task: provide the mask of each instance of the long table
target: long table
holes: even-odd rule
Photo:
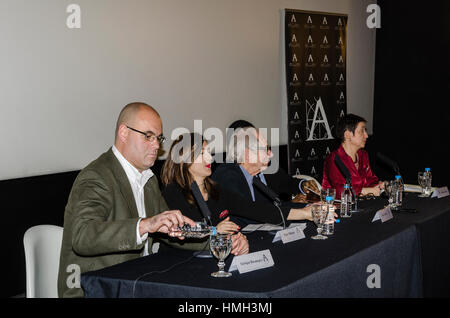
[[[161,297],[184,298],[211,297],[215,298],[322,297],[429,297],[450,295],[450,253],[448,228],[450,224],[450,199],[418,198],[416,194],[406,194],[403,206],[417,209],[418,213],[395,212],[393,219],[384,223],[371,221],[376,212],[386,204],[387,200],[380,198],[359,203],[364,210],[335,225],[335,233],[323,242],[310,239],[316,232],[316,226],[309,221],[305,230],[306,238],[286,244],[280,242],[272,243],[273,235],[266,232],[255,232],[247,235],[252,252],[269,249],[273,257],[275,266],[244,274],[234,271],[231,278],[212,278],[209,273],[217,270],[217,259],[193,257],[193,252],[174,249],[166,250],[158,253],[82,275],[81,282],[86,297]],[[378,265],[381,285],[375,287],[368,283],[373,277],[372,265]],[[230,266],[233,256],[228,256],[226,270]]]

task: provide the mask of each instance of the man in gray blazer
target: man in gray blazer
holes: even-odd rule
[[[162,121],[155,109],[145,103],[132,103],[124,107],[118,118],[114,146],[91,163],[80,172],[73,185],[65,211],[64,220],[64,230],[60,261],[58,283],[58,292],[60,297],[80,297],[84,295],[80,285],[80,274],[113,265],[151,253],[152,239],[153,234],[159,232],[183,239],[175,228],[186,223],[194,225],[192,220],[183,216],[179,210],[168,211],[168,207],[160,192],[157,180],[150,169],[156,160],[160,145],[165,139],[162,134]],[[184,244],[180,242],[177,247],[195,250],[203,249],[209,247],[204,243],[194,243]],[[245,248],[246,240],[236,240],[233,244],[233,251],[236,255]]]

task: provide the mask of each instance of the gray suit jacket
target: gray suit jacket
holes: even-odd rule
[[[64,218],[64,230],[61,250],[58,283],[58,289],[59,297],[80,297],[84,295],[82,289],[74,287],[80,278],[76,273],[76,267],[82,273],[96,270],[113,265],[139,257],[143,254],[144,244],[137,245],[136,228],[139,217],[135,201],[131,187],[125,172],[110,148],[109,150],[82,170],[77,177],[74,183],[66,206]],[[154,175],[144,187],[145,207],[147,218],[169,209],[160,192],[157,179]],[[205,243],[192,243],[184,244],[180,242],[174,244],[182,248],[196,250],[205,247]],[[153,240],[152,235],[148,236],[150,254]]]

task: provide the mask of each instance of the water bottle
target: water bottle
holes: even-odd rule
[[[322,234],[326,235],[330,235],[334,234],[334,222],[335,224],[334,213],[335,209],[333,203],[333,197],[331,196],[327,196],[326,198],[327,212],[327,216],[325,222],[323,226],[323,230]]]
[[[351,217],[352,194],[351,192],[348,184],[345,184],[341,195],[341,199],[340,216],[344,218],[348,218]]]
[[[395,182],[395,193],[394,206],[397,208],[401,207],[402,205],[403,190],[404,190],[403,186],[403,182],[401,177],[402,176],[398,175],[394,177],[396,178]]]
[[[178,227],[178,230],[182,232],[182,236],[186,238],[204,238],[204,237],[217,234],[217,230],[216,227],[207,225],[205,222],[197,222],[195,226],[191,226],[186,223],[181,227]]]
[[[424,174],[426,177],[426,182],[425,193],[427,196],[431,195],[432,190],[431,189],[432,178],[431,169],[429,168],[425,168],[425,172]]]

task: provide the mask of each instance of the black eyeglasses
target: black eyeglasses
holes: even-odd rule
[[[152,142],[157,141],[161,144],[163,144],[167,138],[162,135],[162,134],[158,136],[151,132],[144,132],[140,131],[128,126],[125,126],[129,129],[136,132],[141,134],[144,135],[146,140]]]

